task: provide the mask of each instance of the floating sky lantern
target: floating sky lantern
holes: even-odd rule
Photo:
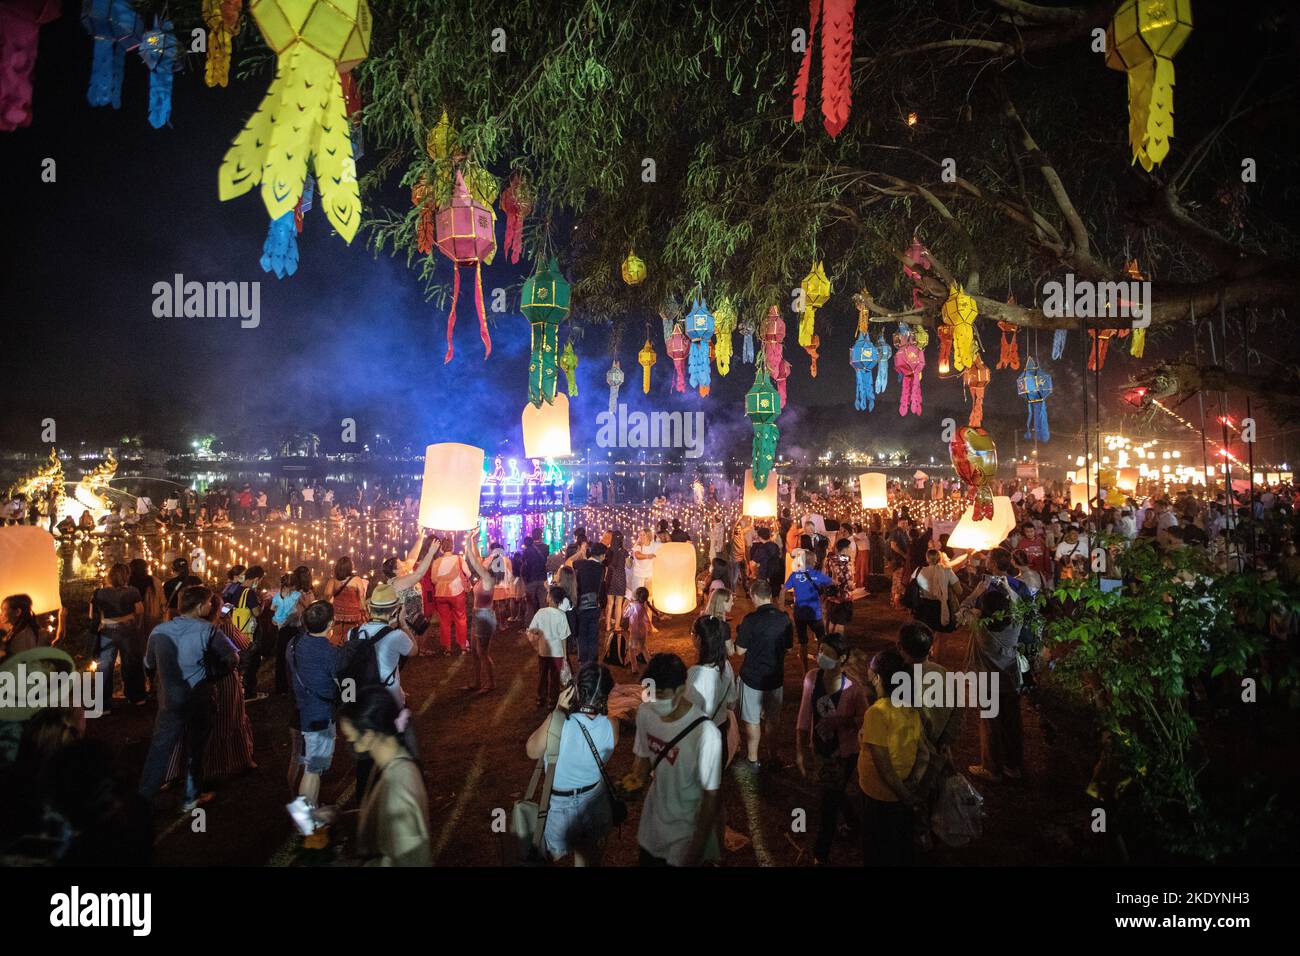
[[[569,400],[563,393],[555,394],[552,402],[536,405],[529,403],[524,406],[521,420],[526,458],[560,458],[571,456]]]
[[[37,54],[39,30],[41,26],[58,18],[60,14],[59,0],[12,0],[0,7],[0,131],[10,131],[29,126],[32,120],[32,78]]]
[[[1172,58],[1186,42],[1192,30],[1192,0],[1124,0],[1117,9],[1108,27],[1106,64],[1110,68],[1126,72],[1128,82],[1129,136],[1133,160],[1149,172],[1163,161],[1168,153],[1173,132],[1173,99],[1175,72]]]
[[[859,475],[859,484],[862,508],[867,509],[882,509],[888,507],[887,478],[885,474],[877,472],[869,472]]]
[[[643,394],[648,394],[650,389],[651,369],[658,359],[651,340],[648,336],[638,355],[638,362],[643,372]]]
[[[25,594],[32,598],[34,614],[42,614],[59,610],[61,605],[57,546],[54,537],[45,529],[27,525],[0,526],[0,598],[18,594]]]
[[[371,33],[371,15],[366,0],[251,0],[250,11],[267,45],[277,54],[277,68],[266,97],[227,150],[219,171],[219,196],[223,201],[238,197],[260,183],[262,199],[274,226],[295,209],[301,198],[310,163],[314,171],[326,217],[345,241],[350,243],[360,224],[361,208],[347,107],[340,74],[349,72],[367,56]]]
[[[459,443],[440,443],[427,446],[419,512],[420,525],[424,528],[442,531],[457,531],[470,530],[478,526],[481,487],[484,477],[485,451],[481,448]]]
[[[991,483],[996,476],[998,462],[996,446],[988,432],[981,427],[966,427],[956,429],[949,448],[951,460],[958,477],[962,480],[974,502],[973,519],[979,521],[994,517]]]
[[[715,319],[703,299],[696,298],[690,311],[685,318],[685,332],[690,341],[688,361],[691,387],[696,388],[701,396],[708,396],[710,388],[710,374],[709,343],[714,333]]]
[[[693,611],[697,604],[696,574],[697,570],[697,559],[694,545],[688,542],[670,542],[660,544],[655,556],[652,584],[652,599],[656,609],[667,614],[684,614]]]
[[[894,355],[894,367],[902,379],[902,390],[899,403],[899,414],[904,417],[909,411],[913,414],[920,415],[922,410],[921,380],[925,364],[924,352],[909,335],[904,337]]]
[[[944,323],[952,329],[953,341],[953,369],[961,372],[972,363],[974,356],[974,335],[973,324],[978,315],[978,308],[973,298],[965,293],[960,285],[952,285],[949,290],[949,296],[945,301],[941,310]]]
[[[968,506],[948,537],[948,547],[976,551],[987,551],[1000,546],[1013,531],[1016,524],[1014,508],[1008,496],[996,496],[991,500],[991,512],[984,518],[978,518],[975,513],[977,505]]]
[[[1046,399],[1052,394],[1053,384],[1051,375],[1042,370],[1032,356],[1026,360],[1025,369],[1017,379],[1017,392],[1028,402],[1028,415],[1026,425],[1025,438],[1041,442],[1050,441],[1050,431],[1046,407]]]
[[[754,433],[752,447],[751,469],[755,487],[760,490],[765,489],[768,483],[770,471],[775,461],[776,448],[779,438],[779,427],[775,424],[783,406],[778,390],[773,387],[765,363],[758,361],[755,381],[746,396],[746,414],[752,422]]]
[[[742,502],[742,514],[748,516],[756,518],[775,518],[778,514],[778,482],[769,479],[763,489],[755,488],[752,469],[746,469]]]

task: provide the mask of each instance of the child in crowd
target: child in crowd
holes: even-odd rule
[[[627,643],[624,657],[635,675],[638,679],[648,659],[647,644],[652,628],[652,618],[649,600],[649,590],[644,587],[638,587],[634,593],[634,598],[626,607],[623,617],[627,624]]]

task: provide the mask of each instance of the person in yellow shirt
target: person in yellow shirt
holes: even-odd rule
[[[914,784],[924,774],[926,759],[922,741],[923,729],[919,710],[909,704],[901,705],[890,697],[898,689],[907,691],[905,681],[910,680],[910,672],[902,655],[893,648],[878,652],[870,664],[869,677],[876,699],[867,711],[859,736],[860,754],[858,762],[859,784],[865,797],[862,820],[863,864],[869,866],[903,866],[912,864],[914,814],[923,808],[921,794]]]

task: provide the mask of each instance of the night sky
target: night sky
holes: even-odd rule
[[[492,317],[493,353],[484,364],[472,299],[472,270],[464,270],[454,362],[444,367],[446,313],[425,300],[414,268],[368,249],[364,229],[349,246],[333,234],[319,207],[306,216],[297,275],[279,281],[257,265],[268,220],[257,192],[223,204],[217,197],[217,169],[229,143],[265,92],[268,74],[238,80],[238,62],[228,88],[209,89],[202,83],[202,57],[193,55],[176,79],[171,126],[155,131],[147,122],[147,72],[134,53],[128,59],[120,109],[88,107],[85,98],[92,46],[68,4],[62,19],[41,29],[32,128],[0,135],[10,249],[0,280],[7,410],[0,422],[0,441],[6,449],[40,451],[41,419],[55,418],[61,448],[112,443],[127,435],[141,435],[149,445],[178,449],[205,431],[266,447],[294,428],[316,431],[331,446],[344,416],[355,418],[362,437],[380,433],[416,447],[438,440],[471,440],[494,451],[520,450],[518,415],[525,398],[528,326],[519,314]],[[863,439],[892,435],[918,455],[945,454],[938,437],[942,416],[966,417],[961,384],[934,377],[935,346],[928,349],[924,418],[898,418],[896,380],[870,414],[853,412],[853,373],[847,362],[855,315],[848,295],[836,294],[826,310],[835,331],[824,338],[818,379],[808,375],[808,359],[795,342],[795,318],[787,314],[790,407],[782,417],[783,453],[814,453],[827,428],[845,428]],[[668,394],[669,369],[657,321],[652,332],[659,355],[651,395],[642,397],[635,352],[643,339],[644,318],[638,316],[622,341],[623,399],[641,407],[706,410],[710,447],[744,448],[751,432],[742,405],[753,367],[741,364],[738,336],[731,374],[706,399]],[[261,281],[261,326],[243,330],[237,318],[154,318],[152,286],[178,273],[197,281]],[[588,329],[578,343],[580,395],[573,419],[575,448],[591,444],[608,393],[603,379],[611,359],[603,329]],[[1026,413],[1010,373],[996,373],[985,404],[1007,456]],[[1050,405],[1055,433],[1078,432],[1079,402],[1063,399],[1062,387],[1077,382],[1082,344],[1074,332],[1064,368],[1048,366],[1058,377],[1057,399]],[[1126,360],[1108,362],[1101,383],[1112,404],[1132,365]],[[484,288],[518,285],[520,268],[497,263],[484,269]],[[364,197],[370,212],[378,202],[401,210],[407,200],[395,185],[385,195]],[[990,366],[997,361],[997,330],[987,321],[979,326]],[[42,183],[40,165],[47,156],[57,162],[57,182]],[[1050,333],[1038,333],[1041,356],[1050,353]],[[450,280],[450,264],[440,258],[438,278]],[[363,173],[375,159],[373,152],[358,163]]]

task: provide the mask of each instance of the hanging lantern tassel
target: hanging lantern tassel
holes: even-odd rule
[[[974,338],[973,323],[978,316],[978,309],[974,299],[965,293],[961,286],[951,286],[949,296],[942,306],[942,320],[952,328],[953,338],[953,369],[961,372],[972,364],[974,357]]]
[[[810,77],[814,37],[823,11],[822,36],[822,102],[823,124],[828,134],[834,139],[847,124],[851,106],[851,66],[855,0],[810,0],[810,21],[804,55],[795,83],[793,98],[793,122],[799,123],[803,121]]]
[[[513,173],[509,184],[501,193],[499,199],[501,208],[506,218],[504,251],[511,263],[518,263],[522,252],[523,223],[532,209],[533,203],[529,187],[518,172]]]
[[[728,374],[733,351],[733,341],[732,337],[736,327],[737,317],[734,307],[728,297],[722,296],[714,313],[715,328],[714,351],[715,364],[720,375],[724,376]]]
[[[219,197],[224,201],[240,196],[259,185],[263,202],[272,220],[290,212],[299,201],[310,164],[315,174],[326,217],[345,242],[351,242],[360,224],[361,208],[353,150],[340,71],[347,72],[364,60],[368,52],[372,22],[368,4],[362,0],[346,6],[325,4],[322,0],[281,0],[277,3],[254,4],[250,8],[268,46],[277,53],[277,67],[266,96],[228,149],[218,173]]]
[[[1051,353],[1052,361],[1058,361],[1063,357],[1068,332],[1064,329],[1058,329],[1054,331]]]
[[[811,343],[806,350],[810,356],[811,361],[810,372],[811,377],[816,378],[817,376],[820,341],[820,336],[814,333]]]
[[[611,415],[616,413],[619,390],[624,381],[624,374],[621,370],[618,360],[615,359],[605,376],[607,385],[609,389],[609,402],[608,409]]]
[[[222,0],[203,0],[202,17],[207,29],[207,47],[205,65],[205,84],[210,87],[220,86],[227,87],[232,49],[232,34],[226,26]]]
[[[742,340],[742,362],[746,364],[754,364],[756,358],[755,353],[754,330],[752,323],[747,321],[743,328],[741,328]]]
[[[295,218],[293,210],[291,210],[270,223],[260,262],[262,269],[266,272],[275,274],[280,279],[295,273],[298,266],[299,256],[295,232]]]
[[[715,319],[703,300],[697,298],[686,318],[686,333],[690,341],[689,356],[690,386],[698,390],[701,396],[706,398],[709,393],[711,381],[710,374],[709,342],[715,331]]]
[[[902,378],[902,390],[899,403],[899,414],[904,417],[908,412],[920,416],[922,409],[921,379],[925,363],[924,353],[908,336],[894,355],[895,368]]]
[[[570,340],[561,354],[559,360],[559,366],[565,372],[567,393],[569,397],[577,397],[578,391],[576,376],[576,369],[578,365],[578,359],[571,340]]]
[[[138,51],[150,73],[149,122],[156,129],[166,125],[170,116],[172,104],[173,77],[178,50],[178,44],[170,21],[161,21],[155,16],[153,28],[143,35]]]
[[[411,196],[412,204],[419,210],[416,228],[416,245],[419,252],[426,255],[431,254],[435,244],[433,191],[426,177],[422,177],[412,188]]]
[[[112,105],[115,110],[121,106],[121,91],[127,49],[142,30],[142,23],[128,0],[90,0],[83,6],[83,25],[93,38],[92,68],[86,101],[92,106]]]
[[[521,291],[521,310],[529,320],[532,332],[529,371],[529,401],[539,409],[543,402],[550,402],[554,399],[557,383],[558,327],[570,310],[570,285],[561,274],[556,260],[552,258],[546,268],[537,272],[526,280]]]
[[[648,335],[645,343],[638,354],[638,361],[643,371],[643,394],[648,394],[650,390],[651,378],[651,367],[657,362],[657,356],[651,340]]]
[[[886,391],[889,380],[889,371],[893,352],[892,348],[886,340],[882,332],[876,340],[877,362],[875,390],[878,395]]]
[[[1142,358],[1144,353],[1146,331],[1145,327],[1140,328],[1135,326],[1132,330],[1132,334],[1130,342],[1130,356],[1137,358]]]
[[[1092,341],[1087,367],[1089,371],[1097,371],[1104,367],[1109,342],[1116,330],[1110,329],[1090,329],[1089,334]]]
[[[973,427],[979,427],[982,423],[985,390],[991,380],[991,372],[977,352],[974,363],[963,374],[963,382],[970,394],[972,403],[968,424]]]
[[[1001,334],[999,359],[996,368],[1000,370],[1005,368],[1020,370],[1020,359],[1017,335],[1018,327],[1011,323],[999,321],[997,324]]]
[[[1149,172],[1167,156],[1173,134],[1173,97],[1175,74],[1172,58],[1184,44],[1192,31],[1192,0],[1124,0],[1118,7],[1107,29],[1106,66],[1126,72],[1128,89],[1129,137],[1133,160]]]
[[[751,468],[754,487],[760,491],[766,488],[774,462],[779,436],[779,429],[776,423],[783,407],[778,391],[773,388],[768,372],[763,363],[759,363],[754,383],[746,395],[746,415],[750,418],[753,428]]]
[[[675,371],[674,390],[680,393],[686,392],[686,361],[691,349],[690,341],[679,324],[674,329],[668,341],[667,349],[669,357],[673,362]]]
[[[850,353],[850,363],[855,371],[855,408],[860,411],[865,410],[874,411],[875,393],[874,375],[878,356],[878,350],[871,340],[868,331],[860,330]]]
[[[32,120],[32,77],[37,55],[40,26],[60,17],[60,5],[58,0],[22,0],[0,6],[0,131],[11,131],[29,126]]]
[[[947,325],[940,325],[936,331],[939,338],[938,374],[947,375],[951,370],[951,359],[953,332],[951,327]]]
[[[1043,442],[1050,441],[1050,432],[1046,408],[1046,400],[1053,392],[1053,383],[1051,375],[1041,370],[1034,358],[1030,357],[1025,364],[1025,369],[1017,379],[1017,392],[1028,401],[1028,411],[1025,438]]]

